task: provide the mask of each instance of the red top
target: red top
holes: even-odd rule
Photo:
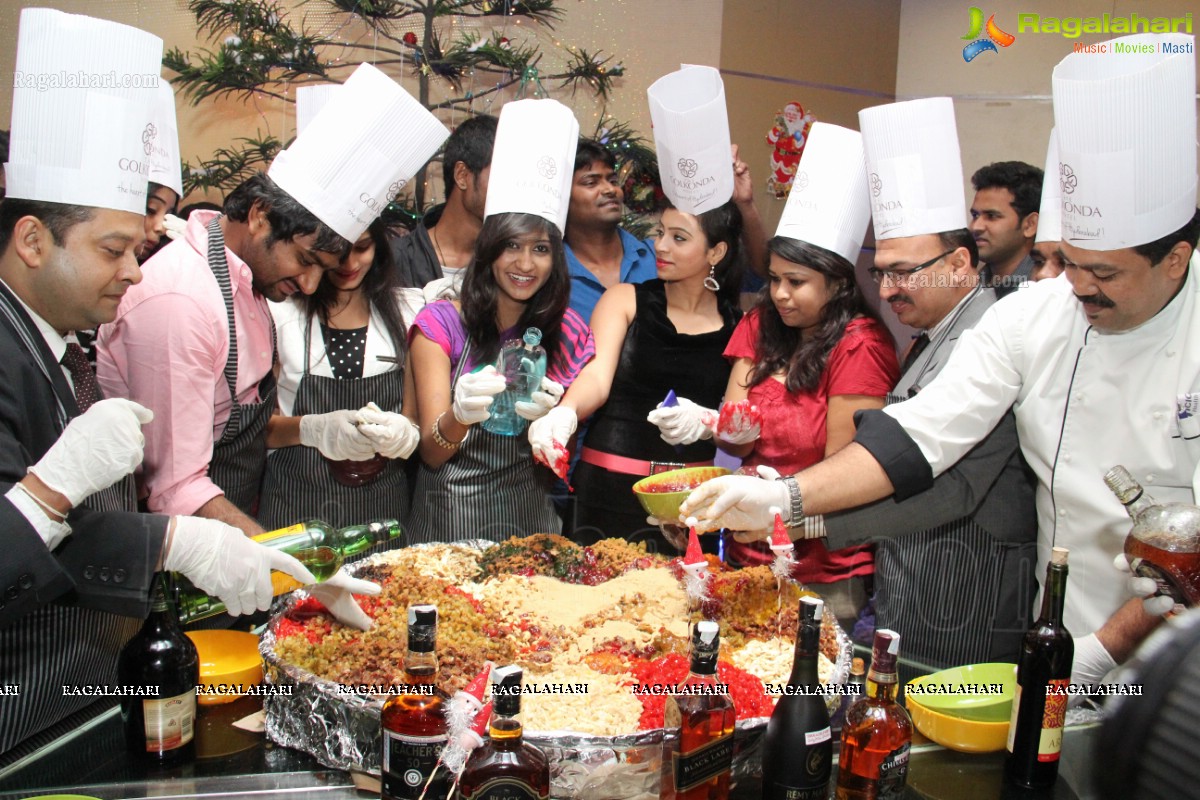
[[[748,398],[762,413],[761,434],[752,452],[743,460],[743,467],[772,466],[782,475],[793,474],[822,460],[825,456],[827,412],[829,397],[847,395],[885,397],[899,379],[899,366],[893,344],[884,326],[871,318],[853,319],[829,355],[817,388],[792,394],[781,381],[769,377],[749,389]],[[795,577],[802,582],[824,583],[873,573],[873,557],[870,544],[829,552],[823,540],[797,541]],[[736,328],[724,353],[728,359],[747,358],[757,362],[758,309],[746,315]],[[765,542],[745,545],[730,541],[729,548],[738,562],[749,565],[770,563],[772,556]]]

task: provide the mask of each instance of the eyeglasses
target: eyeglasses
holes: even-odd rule
[[[921,271],[928,268],[937,262],[954,252],[958,248],[954,248],[939,255],[927,261],[909,269],[899,270],[894,269],[884,270],[872,267],[867,270],[873,281],[878,285],[882,284],[886,278],[897,284],[911,284],[912,276]]]

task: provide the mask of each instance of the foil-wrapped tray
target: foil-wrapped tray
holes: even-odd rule
[[[359,694],[346,693],[341,686],[281,660],[275,651],[277,622],[309,595],[300,589],[278,601],[258,646],[264,662],[264,677],[269,684],[290,687],[290,693],[264,696],[267,735],[278,744],[304,751],[328,767],[380,775],[382,750],[380,717],[383,701]],[[657,800],[662,747],[668,732],[662,728],[617,736],[594,736],[571,731],[525,731],[525,740],[544,750],[551,768],[551,797],[581,800]],[[760,773],[762,738],[769,717],[742,719],[736,723],[733,780]],[[852,646],[848,636],[834,623],[839,647],[830,683],[843,684],[849,674]],[[351,573],[387,557],[381,553],[346,567]],[[455,543],[485,548],[492,542],[473,541]],[[839,698],[830,696],[831,706]]]

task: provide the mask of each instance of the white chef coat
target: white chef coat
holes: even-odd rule
[[[1133,331],[1104,335],[1090,327],[1065,275],[1038,283],[995,304],[972,330],[965,332],[943,371],[913,399],[884,408],[912,437],[936,475],[947,469],[988,433],[1010,406],[1014,406],[1022,452],[1038,478],[1039,576],[1044,574],[1052,545],[1070,548],[1070,568],[1064,616],[1065,627],[1077,638],[1097,630],[1127,599],[1124,576],[1112,565],[1132,524],[1123,508],[1101,479],[1113,465],[1124,464],[1157,502],[1195,502],[1200,493],[1200,431],[1194,430],[1195,418],[1179,424],[1178,398],[1200,392],[1200,259],[1193,257],[1183,288],[1160,313]]]

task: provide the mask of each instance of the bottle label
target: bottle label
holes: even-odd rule
[[[282,537],[304,532],[307,528],[306,524],[302,523],[298,523],[293,525],[260,534],[253,537],[254,541],[261,543],[266,543]]]
[[[382,785],[384,796],[404,800],[417,800],[424,792],[426,798],[444,798],[448,794],[449,786],[446,769],[439,770],[425,793],[425,786],[437,766],[440,753],[447,740],[447,734],[432,736],[410,736],[384,730]]]
[[[900,798],[903,794],[907,776],[909,757],[910,743],[906,743],[891,752],[881,761],[879,769],[879,778],[877,798],[884,800],[888,798]]]
[[[505,777],[500,777],[483,782],[474,793],[469,796],[466,800],[547,800],[549,793],[540,794],[528,783],[517,778]]]
[[[812,746],[831,740],[831,728],[828,726],[820,730],[814,731],[809,731],[805,733],[805,740],[807,745]]]
[[[734,738],[731,732],[690,752],[673,754],[673,773],[676,793],[681,793],[700,785],[723,773],[731,770],[734,746]]]
[[[1174,602],[1172,609],[1167,613],[1171,616],[1182,614],[1187,608],[1190,601],[1185,590],[1172,577],[1150,561],[1140,557],[1136,557],[1129,560],[1130,569],[1137,576],[1151,578],[1157,584],[1156,595],[1170,597]]]
[[[764,793],[764,796],[778,797],[787,800],[826,800],[828,793],[827,783],[819,786],[804,788],[795,787],[776,781],[773,785],[773,791],[769,793]]]
[[[194,725],[196,702],[196,695],[194,691],[189,691],[182,694],[167,698],[143,699],[144,730],[146,743],[146,751],[150,753],[161,753],[180,748],[192,741],[194,733]]]
[[[1053,762],[1059,760],[1068,698],[1067,688],[1070,679],[1050,679],[1048,683],[1038,747],[1038,762]]]

